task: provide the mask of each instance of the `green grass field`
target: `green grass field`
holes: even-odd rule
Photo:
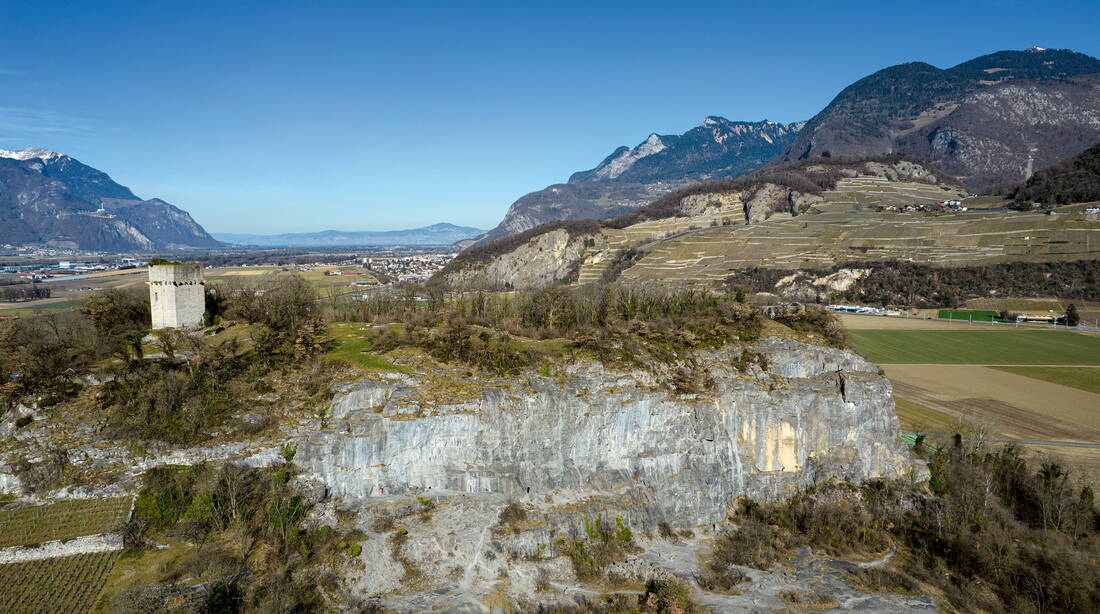
[[[944,309],[938,311],[938,317],[942,319],[982,322],[1000,321],[999,313],[991,310]]]
[[[971,364],[994,365],[1032,364],[1067,365],[1100,365],[1100,338],[1069,332],[1045,330],[1003,330],[963,331],[935,330],[851,330],[849,333],[853,347],[871,361],[882,364]]]
[[[0,309],[0,313],[3,313],[17,316],[21,318],[28,318],[43,314],[56,313],[71,310],[76,308],[83,304],[83,300],[66,300],[61,301],[36,305],[33,303],[28,303],[29,307],[22,307],[6,309]]]
[[[1100,368],[1094,367],[1031,367],[1004,366],[995,368],[1002,371],[1075,388],[1089,392],[1100,394]]]
[[[328,331],[336,345],[326,354],[327,358],[348,363],[367,370],[395,370],[396,368],[387,358],[369,351],[370,344],[359,329],[365,325],[359,323],[336,322],[329,325]]]

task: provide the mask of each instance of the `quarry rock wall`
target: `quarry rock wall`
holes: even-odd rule
[[[421,406],[416,390],[421,382],[410,376],[361,380],[349,386],[333,400],[333,429],[312,433],[300,443],[295,460],[310,477],[323,481],[334,495],[351,498],[414,493],[546,497],[562,503],[608,502],[638,527],[667,522],[675,526],[693,526],[721,521],[729,504],[741,495],[772,501],[828,477],[860,482],[875,477],[919,477],[923,469],[913,464],[900,437],[889,384],[875,366],[853,353],[772,337],[750,348],[764,357],[767,371],[754,364],[743,373],[736,368],[742,351],[732,346],[697,356],[716,383],[708,394],[676,395],[647,371],[612,371],[594,363],[582,363],[555,377],[529,376],[515,387],[482,386],[474,399],[447,405]]]

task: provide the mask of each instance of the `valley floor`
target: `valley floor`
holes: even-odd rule
[[[1100,474],[1100,347],[1100,338],[1079,333],[1016,329],[1012,327],[844,314],[839,317],[851,334],[854,348],[880,364],[893,385],[897,411],[903,430],[921,433],[961,434],[1019,441],[1023,448],[1035,455],[1062,457],[1079,477],[1095,481]]]

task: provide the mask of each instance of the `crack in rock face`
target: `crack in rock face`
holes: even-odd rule
[[[743,373],[737,370],[742,349],[731,347],[697,353],[697,359],[716,384],[707,394],[678,395],[657,385],[653,374],[642,371],[614,371],[593,363],[576,363],[559,378],[528,376],[511,389],[484,386],[468,401],[424,407],[411,378],[364,379],[346,388],[333,402],[334,429],[312,433],[300,444],[295,460],[312,477],[323,481],[334,495],[351,499],[417,493],[552,498],[556,501],[606,500],[634,526],[654,526],[661,521],[687,527],[722,521],[727,506],[740,495],[772,501],[821,480],[836,478],[858,483],[874,477],[900,478],[924,471],[910,457],[899,436],[889,383],[875,366],[854,353],[773,338],[747,349],[766,358],[767,372],[754,363]]]

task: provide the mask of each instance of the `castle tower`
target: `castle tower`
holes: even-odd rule
[[[153,329],[170,328],[194,328],[202,325],[205,308],[205,290],[201,265],[194,263],[186,263],[152,264],[148,269],[148,279]]]

